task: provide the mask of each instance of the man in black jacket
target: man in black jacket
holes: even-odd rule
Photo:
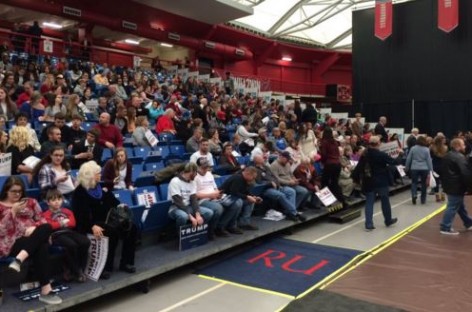
[[[440,225],[440,233],[447,235],[458,235],[459,233],[451,227],[456,213],[458,213],[464,225],[467,230],[472,230],[472,220],[469,216],[464,204],[464,195],[468,190],[469,192],[472,181],[472,172],[470,167],[464,154],[465,150],[465,144],[463,140],[459,138],[451,140],[451,151],[443,158],[442,163],[441,174],[440,174],[444,191],[447,195],[447,206],[443,216],[443,219]]]
[[[101,164],[103,149],[97,142],[100,132],[98,129],[94,128],[87,131],[86,138],[73,145],[71,153],[72,154],[70,162],[72,169],[79,169],[82,164],[91,160],[94,160],[97,164]]]
[[[261,198],[256,196],[250,195],[250,187],[254,182],[257,176],[257,170],[253,167],[246,167],[242,172],[233,175],[225,181],[220,188],[225,195],[222,199],[221,204],[226,207],[226,206],[231,207],[231,210],[237,210],[241,211],[239,218],[239,228],[237,226],[234,219],[233,223],[228,225],[227,231],[234,234],[242,234],[240,229],[251,230],[258,230],[257,226],[251,224],[250,219],[254,208],[254,204],[262,202]]]

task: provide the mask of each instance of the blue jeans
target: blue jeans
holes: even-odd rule
[[[280,187],[279,189],[271,188],[267,189],[264,193],[263,196],[280,203],[286,213],[290,214],[295,215],[297,214],[296,205],[296,192],[293,188],[287,187]]]
[[[472,226],[472,220],[469,216],[467,211],[464,205],[464,197],[461,195],[453,195],[447,194],[447,204],[440,227],[441,231],[447,231],[451,230],[452,224],[456,213],[458,213],[463,223],[466,228]]]
[[[226,223],[229,228],[233,228],[237,227],[237,219],[240,226],[241,225],[246,225],[250,224],[250,218],[253,212],[254,204],[248,202],[248,201],[232,195],[227,195],[230,197],[224,200],[224,205],[225,209],[231,210],[231,215],[237,213],[235,218],[227,218],[223,217],[224,220],[220,221],[221,226],[226,225]]]
[[[373,216],[375,197],[377,193],[380,197],[381,203],[381,207],[384,218],[385,224],[389,224],[392,218],[391,213],[391,207],[389,199],[389,186],[383,187],[378,187],[371,191],[365,193],[366,198],[365,211],[365,227],[370,228],[374,227],[373,220]]]
[[[172,219],[176,221],[176,226],[179,231],[180,227],[186,225],[190,219],[189,214],[185,211],[176,207],[177,206],[171,206],[171,207],[168,213],[168,216]],[[202,207],[200,205],[200,214],[206,223],[210,223],[211,220],[213,216],[213,212],[210,208]]]
[[[294,186],[292,186],[296,193],[296,206],[297,210],[302,204],[304,204],[309,197],[310,193],[309,192],[305,187],[298,185]]]
[[[411,170],[411,181],[412,179],[411,188],[411,192],[412,198],[416,198],[417,196],[417,192],[418,178],[420,178],[421,188],[421,203],[425,203],[426,199],[427,191],[427,187],[426,185],[429,172],[428,170]]]
[[[240,211],[238,221],[238,225],[247,225],[251,223],[250,220],[254,208],[254,204],[242,199],[232,195],[227,195],[231,197],[223,202],[225,202],[225,207],[229,207],[233,212]],[[236,217],[233,221],[228,223],[228,227],[233,228],[237,227],[236,221]]]
[[[213,212],[213,216],[209,225],[211,231],[212,230],[213,231],[219,222],[224,210],[223,206],[217,201],[208,200],[204,200],[204,201],[200,203],[200,207],[204,207],[208,208]]]

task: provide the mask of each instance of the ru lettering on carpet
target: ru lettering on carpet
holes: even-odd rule
[[[321,281],[325,278],[339,269],[361,253],[361,251],[327,246],[296,241],[287,239],[277,238],[258,245],[226,259],[218,261],[199,270],[195,273],[203,277],[215,279],[292,296],[296,296],[304,292]]]

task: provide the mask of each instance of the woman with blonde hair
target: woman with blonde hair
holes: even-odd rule
[[[75,213],[78,232],[85,234],[92,234],[98,238],[106,236],[109,240],[109,247],[108,254],[104,270],[100,278],[105,279],[109,278],[113,270],[115,253],[118,242],[120,239],[124,242],[121,250],[121,259],[119,269],[128,273],[133,273],[137,270],[134,266],[137,228],[133,222],[130,223],[129,228],[124,228],[120,226],[113,226],[105,222],[110,209],[120,204],[111,191],[101,187],[99,183],[101,179],[101,167],[94,161],[90,161],[85,163],[80,167],[78,175],[78,185],[73,193],[71,210]]]
[[[13,128],[10,134],[10,139],[9,144],[6,150],[7,153],[12,153],[12,162],[11,173],[12,175],[21,174],[28,174],[30,179],[33,168],[27,166],[22,162],[27,158],[34,155],[34,149],[29,143],[29,131],[27,127],[21,126],[17,126]]]
[[[76,94],[72,94],[68,96],[68,101],[66,109],[67,110],[66,115],[66,121],[71,121],[73,116],[77,115],[81,116],[84,121],[86,118],[85,113],[83,109],[80,104],[81,102],[80,96]]]
[[[146,137],[146,133],[149,129],[149,124],[148,120],[146,116],[138,116],[136,119],[136,128],[133,132],[132,134],[133,142],[134,145],[142,147],[152,147],[152,146]]]

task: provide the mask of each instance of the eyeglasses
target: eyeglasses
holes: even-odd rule
[[[7,192],[14,194],[20,194],[24,191],[20,190],[10,190]]]

